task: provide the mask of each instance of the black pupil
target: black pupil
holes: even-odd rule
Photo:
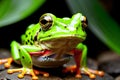
[[[48,21],[44,19],[42,20],[41,21],[42,24],[46,24]]]

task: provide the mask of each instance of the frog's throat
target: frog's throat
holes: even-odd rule
[[[79,38],[75,36],[65,36],[67,37],[62,37],[52,38],[48,40],[41,41],[39,44],[43,49],[49,49],[54,53],[56,53],[56,55],[55,59],[60,59],[61,57],[62,56],[67,53],[69,54],[70,51],[74,49],[77,45],[83,41],[84,41],[85,38]]]

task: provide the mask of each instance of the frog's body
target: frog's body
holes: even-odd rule
[[[76,73],[76,77],[81,77],[81,71],[88,74],[91,78],[95,78],[95,75],[91,73],[94,73],[99,75],[103,75],[103,72],[99,71],[93,71],[87,68],[86,62],[87,48],[84,44],[80,43],[86,39],[86,33],[84,29],[86,26],[86,22],[85,24],[86,19],[82,14],[78,13],[72,16],[72,18],[58,18],[52,14],[50,13],[46,13],[40,17],[40,22],[37,24],[33,24],[28,27],[25,33],[21,36],[22,40],[22,44],[17,43],[16,41],[12,41],[11,46],[12,55],[14,60],[20,60],[23,66],[23,68],[22,69],[18,69],[8,70],[8,73],[12,73],[20,70],[23,72],[19,75],[18,76],[19,78],[23,78],[25,74],[29,72],[33,77],[33,79],[37,79],[32,68],[32,65],[36,65],[35,60],[34,60],[32,64],[32,60],[30,54],[34,54],[35,55],[39,53],[40,57],[47,57],[50,59],[40,59],[39,62],[40,64],[36,64],[38,65],[36,66],[43,67],[47,67],[51,66],[53,67],[55,66],[54,63],[58,62],[61,60],[63,60],[63,64],[61,64],[62,66],[65,62],[66,64],[66,58],[69,59],[63,55],[67,55],[65,54],[71,55],[74,57],[76,64],[76,68],[75,66],[74,70]],[[49,65],[47,66],[45,65],[46,61]],[[67,67],[65,71],[69,71]],[[48,53],[45,52],[48,51]],[[49,56],[53,55],[52,56],[52,57]],[[45,63],[43,64],[40,63]],[[53,56],[54,54],[54,58]]]

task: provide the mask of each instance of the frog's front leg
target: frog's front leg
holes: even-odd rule
[[[10,69],[9,68],[8,73],[20,72],[22,73],[18,75],[18,78],[23,78],[25,74],[28,74],[32,76],[32,79],[38,79],[38,78],[35,74],[32,67],[32,61],[31,57],[28,52],[30,51],[28,50],[32,51],[30,50],[35,51],[37,51],[39,49],[34,47],[35,46],[27,46],[29,47],[25,46],[20,46],[20,44],[19,44],[15,41],[14,40],[11,44],[11,48],[12,56],[14,60],[20,60],[23,67],[19,69]]]
[[[83,77],[81,75],[81,73],[89,75],[90,78],[96,78],[96,75],[103,76],[104,74],[104,72],[102,71],[94,70],[87,67],[86,61],[87,57],[86,59],[87,55],[87,49],[86,45],[85,45],[81,43],[79,44],[77,45],[79,46],[75,47],[77,48],[72,51],[73,52],[76,65],[68,67],[67,69],[66,67],[66,71],[76,72],[74,73],[76,73],[76,77],[79,78]]]

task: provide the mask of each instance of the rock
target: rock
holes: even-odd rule
[[[102,52],[102,53],[98,55],[97,60],[98,63],[102,63],[112,61],[120,58],[120,55],[119,55],[116,53],[112,51],[104,51],[106,52]]]
[[[4,49],[0,49],[0,59],[5,58],[7,58],[11,56],[11,54],[8,50]]]
[[[102,63],[99,65],[99,68],[110,74],[114,77],[118,76],[120,73],[120,59],[116,59],[118,60],[114,60]]]
[[[57,76],[53,76],[52,74],[49,78],[48,76],[47,78],[39,75],[38,78],[39,76],[39,80],[92,80],[86,75],[82,75],[82,78],[80,79],[76,78],[72,75],[68,75],[63,77]],[[3,80],[1,79],[6,80],[6,79],[9,80],[31,80],[31,76],[27,75],[24,75],[26,76],[22,79],[20,79],[16,76],[20,73],[7,74],[7,71],[5,70],[1,72],[0,73],[0,80]],[[114,80],[113,77],[109,76],[111,75],[105,74],[105,76],[101,77],[97,76],[96,79],[93,80]],[[57,71],[53,72],[56,73],[56,72]]]
[[[32,66],[35,68],[35,69],[45,71],[50,73],[50,77],[47,78],[42,76],[43,75],[38,75],[39,79],[40,80],[92,80],[86,75],[82,75],[82,78],[80,79],[75,78],[74,75],[74,74],[64,73],[63,74],[62,69],[67,66],[69,66],[75,64],[74,59],[73,58],[69,61],[70,62],[65,65],[61,67],[61,66],[57,68],[43,68],[45,69]],[[6,80],[6,79],[9,80],[31,80],[31,77],[29,75],[25,75],[25,78],[21,79],[18,79],[17,76],[19,73],[8,74],[7,72],[7,68],[6,70],[3,65],[0,65],[0,67],[2,70],[0,72],[0,80],[3,80],[1,79]],[[98,69],[98,63],[94,60],[90,58],[87,59],[88,63],[88,67],[94,69]],[[114,80],[112,76],[111,76],[106,73],[105,76],[101,77],[97,76],[95,80]],[[1,57],[3,58],[6,58],[10,56],[9,54],[10,54],[8,50],[8,52],[4,50],[1,52],[0,51],[0,55],[5,57]],[[20,68],[23,67],[19,65],[13,62],[11,68]]]
[[[11,56],[10,52],[8,50],[4,49],[0,49],[0,59],[7,58]],[[5,69],[4,64],[1,64],[0,67],[0,71]]]
[[[3,70],[5,71],[0,72],[0,77],[1,75],[0,80],[4,79],[7,80],[5,79],[10,80],[31,80],[31,77],[27,75],[22,79],[18,79],[17,76],[19,73],[8,74],[7,71],[8,70]]]
[[[101,69],[107,73],[113,76],[113,77],[117,77],[120,73],[120,56],[114,52],[110,51],[105,51],[107,52],[103,52],[102,54],[98,56],[98,61],[99,63],[98,67],[99,65],[99,69]]]
[[[65,77],[63,80],[113,80],[115,79],[111,76],[107,74],[106,73],[103,77],[97,76],[96,79],[91,79],[87,76],[86,75],[82,75],[82,78],[80,79],[76,78],[72,76]]]
[[[120,75],[116,77],[115,80],[120,80]]]

